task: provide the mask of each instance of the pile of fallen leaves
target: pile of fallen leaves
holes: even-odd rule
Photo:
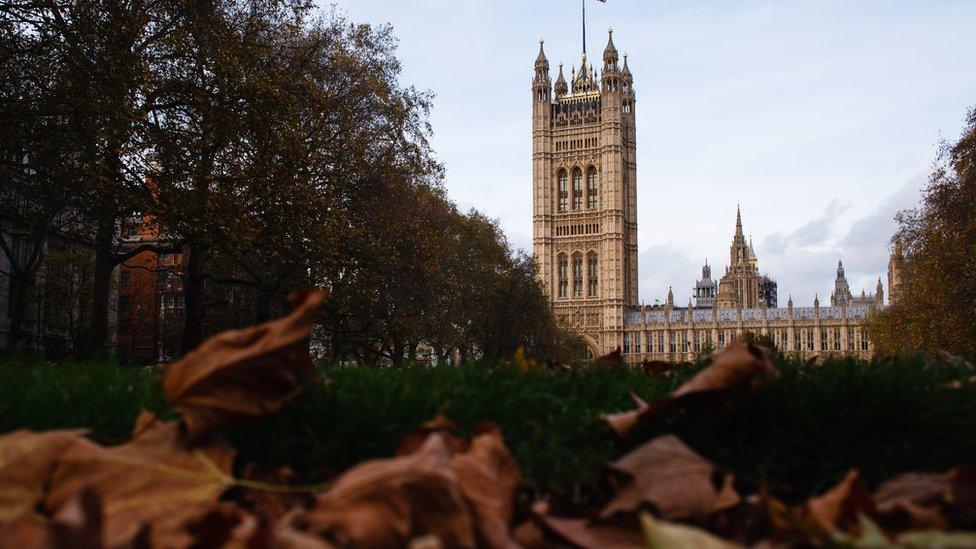
[[[307,338],[326,297],[318,291],[296,296],[296,308],[289,316],[251,329],[220,334],[164,371],[161,382],[169,405],[181,418],[169,422],[145,411],[137,420],[130,441],[109,448],[92,442],[83,431],[15,432],[0,436],[0,547],[415,547],[732,547],[741,545],[902,546],[976,547],[976,536],[961,531],[976,528],[976,468],[963,466],[943,474],[920,473],[897,476],[871,493],[854,470],[838,486],[803,503],[785,504],[773,489],[708,461],[672,434],[641,443],[606,468],[610,496],[600,508],[577,508],[554,495],[532,503],[519,496],[520,472],[496,425],[483,424],[467,437],[447,418],[438,417],[406,434],[391,458],[363,462],[322,485],[302,485],[288,469],[272,470],[235,461],[235,451],[222,436],[223,430],[242,421],[274,414],[295,398],[313,375]],[[730,393],[776,378],[778,373],[760,348],[737,345],[714,357],[708,366],[661,401],[649,404],[634,395],[635,409],[601,418],[620,436],[633,438],[643,423],[665,424],[692,407],[712,409],[718,414],[731,404]],[[618,367],[620,360],[612,356],[596,361],[602,368]]]

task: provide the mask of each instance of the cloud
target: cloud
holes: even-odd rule
[[[851,291],[858,295],[861,290],[874,291],[878,277],[885,281],[888,258],[888,243],[897,228],[894,218],[899,211],[913,207],[918,203],[920,189],[926,180],[923,176],[917,176],[906,182],[900,189],[882,199],[874,209],[862,217],[844,223],[843,216],[850,206],[834,199],[822,214],[793,231],[775,233],[764,239],[758,251],[761,266],[779,280],[781,302],[791,294],[797,304],[809,304],[818,294],[822,301],[829,297],[837,261],[843,259]]]
[[[700,271],[703,261],[690,250],[678,246],[670,242],[653,245],[640,252],[638,258],[640,299],[647,304],[653,304],[655,300],[665,301],[669,287],[673,287],[676,304],[686,304],[695,281],[700,277]]]

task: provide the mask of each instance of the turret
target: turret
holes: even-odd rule
[[[544,41],[540,39],[540,48],[539,53],[535,62],[535,76],[533,82],[533,93],[534,101],[541,102],[547,102],[551,100],[551,83],[549,73],[549,63],[544,51]]]
[[[603,54],[604,66],[604,74],[617,72],[618,68],[618,53],[613,42],[613,30],[609,29],[609,37],[608,44]]]
[[[879,277],[877,284],[876,291],[876,296],[875,296],[878,306],[883,306],[884,302],[884,288],[882,283],[882,279]]]
[[[555,86],[555,95],[557,99],[562,96],[568,93],[569,90],[567,82],[564,76],[563,69],[563,65],[561,62],[559,65],[559,74]]]

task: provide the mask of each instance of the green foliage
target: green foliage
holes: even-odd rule
[[[753,393],[734,394],[730,403],[694,410],[664,423],[650,424],[622,442],[598,421],[599,414],[633,408],[627,394],[630,388],[647,401],[660,400],[695,369],[684,370],[681,378],[649,378],[636,371],[532,373],[484,366],[369,368],[335,365],[321,367],[316,382],[298,401],[277,416],[242,426],[229,434],[243,462],[256,461],[270,466],[287,465],[311,481],[324,479],[365,459],[391,455],[403,433],[441,413],[469,431],[482,420],[498,423],[522,471],[525,491],[535,495],[555,489],[578,501],[597,501],[604,495],[603,464],[656,433],[673,432],[700,453],[749,481],[767,484],[798,500],[836,483],[852,467],[858,467],[868,482],[875,484],[899,472],[919,470],[944,471],[976,455],[976,384],[965,382],[957,389],[949,384],[973,375],[962,366],[937,363],[927,368],[921,358],[872,363],[841,359],[821,366],[805,366],[800,360],[776,359],[783,378]],[[120,368],[111,364],[44,364],[22,361],[0,365],[0,433],[19,428],[88,427],[105,442],[127,436],[140,408],[161,409],[156,371]]]

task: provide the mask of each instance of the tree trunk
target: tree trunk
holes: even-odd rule
[[[114,216],[109,219],[103,219],[98,224],[95,240],[95,262],[93,276],[92,321],[87,352],[84,354],[100,356],[105,354],[109,331],[109,324],[108,320],[111,294],[111,279],[117,263],[113,248],[113,242],[116,220]]]
[[[203,291],[204,283],[203,278],[206,259],[206,251],[202,245],[192,245],[188,248],[183,287],[185,303],[185,317],[181,349],[182,353],[187,353],[194,349],[201,343],[203,336],[204,307],[203,298]]]
[[[30,295],[33,289],[34,277],[14,274],[10,281],[10,324],[7,344],[8,348],[13,349],[19,346],[23,338],[23,326],[27,308],[30,299]]]

